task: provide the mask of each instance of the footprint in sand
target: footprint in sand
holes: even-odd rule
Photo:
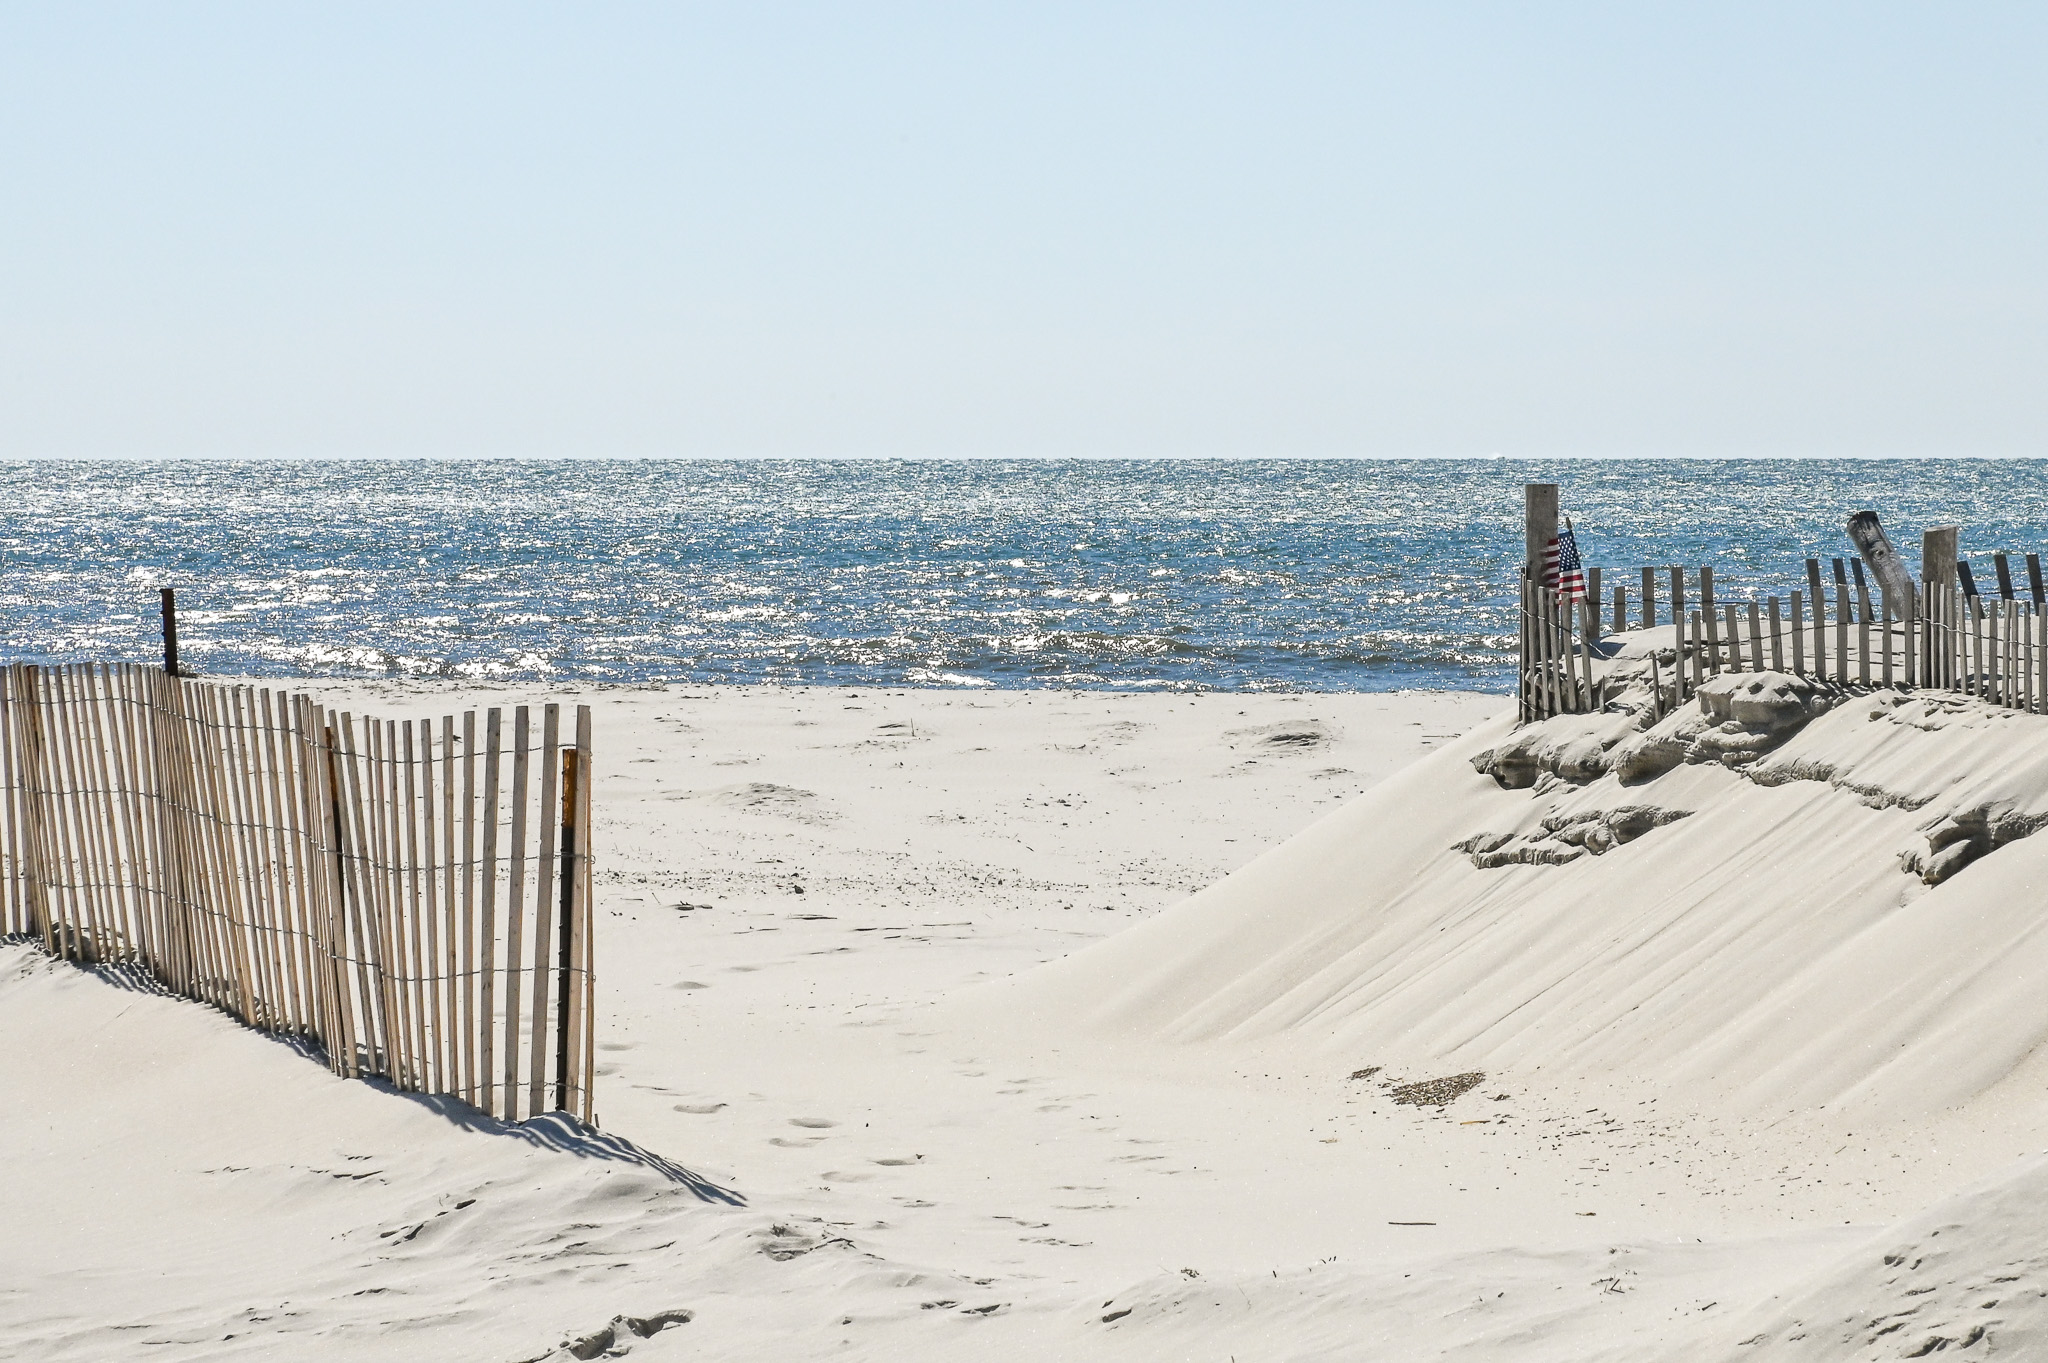
[[[767,1142],[772,1146],[788,1149],[806,1149],[820,1141],[823,1137],[813,1137],[801,1139],[790,1139],[778,1137],[773,1137]]]
[[[704,1104],[674,1104],[674,1111],[692,1115],[711,1115],[723,1109],[727,1104],[721,1102]]]
[[[817,1129],[830,1128],[837,1125],[836,1120],[814,1117],[795,1117],[788,1120],[790,1125],[804,1128]]]
[[[922,1154],[909,1157],[874,1158],[871,1162],[880,1166],[899,1167],[915,1165],[922,1161]]]
[[[679,990],[695,990],[709,988],[707,984],[691,980],[674,982],[670,987]]]

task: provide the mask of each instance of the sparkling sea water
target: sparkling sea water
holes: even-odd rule
[[[1631,574],[1642,564],[1712,564],[1722,598],[1803,587],[1803,558],[1851,554],[1842,526],[1852,510],[1875,508],[1910,562],[1925,525],[1959,523],[1965,553],[2022,552],[2048,543],[2048,464],[2032,461],[654,461],[20,462],[0,464],[0,655],[29,662],[159,659],[158,586],[178,588],[183,660],[206,674],[442,677],[877,685],[1291,690],[1508,689],[1513,673],[1515,576],[1522,552],[1521,483],[1556,480],[1587,562]]]

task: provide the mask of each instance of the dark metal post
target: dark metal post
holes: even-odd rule
[[[161,591],[161,607],[164,669],[167,675],[180,676],[174,588],[164,587]]]

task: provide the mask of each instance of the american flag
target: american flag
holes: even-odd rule
[[[1560,535],[1552,538],[1546,548],[1544,562],[1544,586],[1560,591],[1568,601],[1576,602],[1585,599],[1585,581],[1583,567],[1571,525],[1568,519]]]

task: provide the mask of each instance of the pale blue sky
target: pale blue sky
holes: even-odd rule
[[[2048,6],[2037,4],[448,4],[266,3],[0,4],[0,455],[2048,455]]]

